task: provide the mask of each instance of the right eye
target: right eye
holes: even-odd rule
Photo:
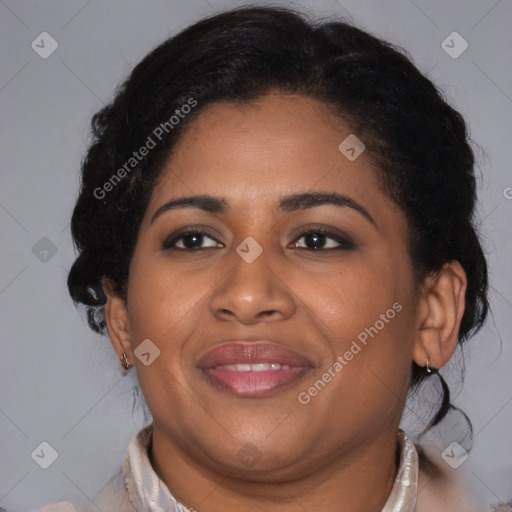
[[[174,235],[169,239],[165,240],[162,245],[162,249],[170,249],[194,251],[207,248],[218,247],[223,247],[221,244],[207,233],[196,229],[186,229]],[[206,241],[207,245],[203,245]]]

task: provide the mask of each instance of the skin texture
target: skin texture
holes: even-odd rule
[[[407,249],[406,220],[402,211],[383,193],[367,150],[351,162],[337,149],[352,129],[320,102],[302,96],[273,93],[247,105],[211,104],[188,127],[155,186],[141,226],[129,273],[127,304],[113,294],[105,280],[107,325],[114,350],[134,364],[147,402],[154,419],[154,439],[150,456],[155,470],[179,501],[202,512],[219,512],[224,510],[285,512],[298,510],[381,511],[393,484],[396,468],[396,436],[409,384],[411,361],[440,368],[455,351],[460,320],[464,309],[465,273],[456,261],[419,285],[414,282],[412,264]],[[311,359],[315,368],[299,382],[260,397],[236,397],[208,385],[196,363],[212,347],[234,340],[254,341],[263,339],[294,350]],[[397,302],[403,307],[307,405],[299,403],[298,394],[309,389],[350,347],[358,334],[374,324]],[[349,197],[367,210],[375,224],[353,208],[327,205],[285,212],[278,207],[282,196],[312,191],[335,192]],[[169,199],[206,194],[224,198],[229,207],[226,213],[213,213],[190,207],[166,211],[151,223],[152,215]],[[325,249],[306,249],[307,238],[296,233],[299,228],[319,228],[346,233],[356,245],[352,250],[332,249],[340,244],[327,237]],[[163,241],[183,227],[199,225],[209,233],[198,250],[161,249]],[[144,366],[132,352],[147,337],[162,351],[152,365]],[[247,236],[254,238],[264,251],[253,263],[247,263],[235,250]],[[243,447],[258,455],[249,468],[238,454]]]

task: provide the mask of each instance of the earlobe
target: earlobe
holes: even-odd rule
[[[126,302],[120,297],[114,293],[110,282],[107,278],[102,278],[102,287],[107,298],[104,311],[105,319],[107,326],[109,337],[113,348],[120,360],[125,353],[128,362],[133,362],[133,355]]]
[[[413,359],[419,366],[426,366],[427,359],[430,367],[437,369],[443,366],[453,354],[457,346],[459,330],[465,306],[465,294],[467,286],[467,277],[462,267],[458,261],[453,261],[444,265],[440,271],[426,278],[420,300],[417,335],[413,351]]]

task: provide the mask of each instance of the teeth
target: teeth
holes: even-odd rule
[[[252,371],[262,371],[269,370],[271,365],[268,363],[256,363],[250,365]]]
[[[224,369],[241,372],[246,372],[251,371],[256,372],[272,370],[289,370],[291,366],[277,363],[257,362],[259,363],[247,364],[249,363],[234,364],[222,365],[215,367],[217,368]]]

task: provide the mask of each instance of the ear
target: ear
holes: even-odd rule
[[[110,340],[114,350],[119,358],[125,353],[130,363],[134,365],[134,357],[131,340],[126,302],[120,297],[114,293],[112,284],[110,280],[103,277],[101,281],[103,290],[107,297],[104,314]]]
[[[467,277],[462,267],[458,261],[453,261],[444,265],[438,273],[427,277],[423,284],[420,299],[417,334],[413,351],[413,359],[419,366],[426,366],[427,357],[431,366],[438,369],[448,361],[457,347],[460,324],[465,308],[465,294],[467,286]]]

